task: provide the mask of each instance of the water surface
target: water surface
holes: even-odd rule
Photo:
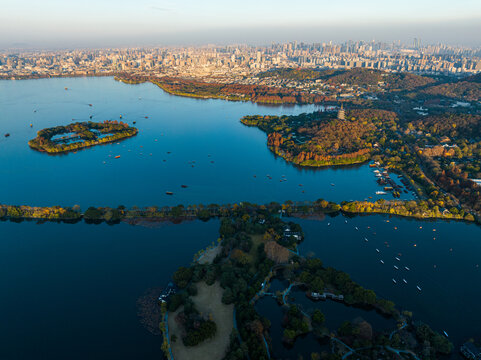
[[[0,336],[0,359],[24,360],[31,359],[61,360],[66,359],[161,359],[161,337],[153,335],[142,326],[137,315],[137,301],[149,288],[160,288],[165,286],[178,266],[189,264],[195,252],[215,241],[218,235],[218,221],[213,220],[206,223],[198,221],[152,228],[122,224],[111,226],[104,224],[99,225],[46,223],[39,225],[34,222],[0,222]]]
[[[224,204],[245,201],[260,203],[290,200],[313,200],[321,197],[334,201],[368,198],[380,189],[371,170],[366,165],[317,169],[302,169],[289,164],[269,151],[266,145],[266,135],[258,129],[243,126],[238,119],[247,114],[295,114],[316,110],[316,106],[264,106],[246,102],[230,102],[222,100],[202,100],[169,95],[153,84],[127,85],[106,77],[98,78],[70,78],[15,81],[0,81],[0,202],[12,204],[50,205],[113,206],[136,206],[214,203]],[[139,128],[139,135],[120,142],[83,149],[79,152],[52,156],[29,149],[27,143],[42,128],[68,124],[74,121],[87,121],[91,115],[94,121],[118,120],[122,114],[122,120]],[[174,192],[173,196],[165,195],[166,191]],[[279,182],[284,174],[287,182]],[[188,185],[187,189],[181,189],[182,184]],[[8,138],[4,137],[5,132],[12,135]],[[404,194],[407,199],[412,195]]]

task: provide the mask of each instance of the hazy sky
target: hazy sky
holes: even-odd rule
[[[294,40],[312,42],[355,40],[399,40],[412,42],[413,37],[420,37],[424,43],[441,42],[474,46],[481,46],[481,0],[288,0],[244,0],[240,1],[218,0],[6,0],[0,0],[0,48],[13,47],[81,47],[215,44],[238,43],[262,44]]]

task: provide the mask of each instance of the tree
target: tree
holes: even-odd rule
[[[318,309],[317,309],[313,312],[312,317],[312,321],[317,324],[319,325],[324,323],[325,321],[325,317],[323,313]]]
[[[181,288],[185,288],[187,286],[191,279],[193,275],[193,271],[191,268],[179,267],[177,271],[173,274],[173,279],[176,285]]]

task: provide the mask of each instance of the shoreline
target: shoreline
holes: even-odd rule
[[[220,218],[233,216],[237,207],[232,206],[223,206],[208,208],[202,208],[187,206],[167,206],[160,208],[147,207],[143,209],[136,209],[101,207],[90,207],[83,213],[78,206],[71,207],[51,206],[37,207],[0,204],[0,221],[10,221],[17,222],[33,220],[59,222],[78,222],[82,221],[88,224],[97,224],[101,223],[116,224],[122,222],[133,224],[140,221],[146,221],[150,223],[163,222],[169,222],[177,223],[195,220],[207,221],[213,218]],[[438,212],[432,209],[426,210],[424,214],[406,210],[405,206],[423,206],[420,201],[407,200],[409,201],[395,200],[381,207],[380,203],[361,201],[336,203],[330,202],[324,207],[315,202],[294,204],[287,203],[274,205],[270,204],[261,205],[253,204],[248,204],[242,207],[252,210],[264,208],[270,213],[288,217],[320,219],[327,214],[336,216],[340,214],[351,216],[386,215],[412,219],[420,221],[443,220],[451,220],[481,225],[471,212],[464,215]]]

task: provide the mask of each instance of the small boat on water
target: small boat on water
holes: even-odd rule
[[[91,115],[89,117],[91,120],[93,116]]]
[[[383,264],[384,264],[384,261],[382,260],[379,261]]]
[[[335,184],[333,183],[329,184],[332,186],[335,186]]]
[[[376,191],[376,195],[385,195],[388,194],[384,191]]]
[[[445,331],[443,331],[444,335],[447,337],[449,337],[448,333]]]
[[[113,158],[117,159],[121,157],[122,156],[118,155]]]
[[[66,87],[63,89],[68,90],[68,88]]]
[[[173,192],[168,191],[164,192],[167,194],[165,195],[173,195]]]
[[[329,226],[330,226],[330,223],[326,224]]]
[[[87,104],[91,107],[92,107],[92,104]]]
[[[6,133],[4,136],[7,138],[10,137],[10,133]]]
[[[376,252],[379,253],[380,253],[380,250],[376,248]]]
[[[399,267],[395,265],[394,266],[393,265],[394,269],[399,270]]]
[[[122,119],[122,115],[119,115],[119,118]]]
[[[406,279],[404,279],[403,277],[403,281],[406,285],[407,283]]]
[[[394,284],[397,284],[397,281],[393,278],[392,280]]]
[[[148,119],[148,116],[145,116],[145,119]]]
[[[398,261],[400,261],[400,258],[396,257],[394,258]]]
[[[368,239],[366,238],[363,239],[365,240],[363,241],[368,242]]]
[[[136,121],[133,121],[133,124],[136,124]]]
[[[410,268],[406,266],[404,268],[408,271],[410,271]]]
[[[33,127],[33,124],[30,124],[30,127]]]
[[[185,185],[181,185],[181,188],[187,188],[189,186]]]
[[[354,228],[357,230],[359,230],[357,226]]]
[[[347,220],[345,220],[345,223],[347,223]]]
[[[417,286],[415,287],[420,291],[422,291],[421,287]]]

